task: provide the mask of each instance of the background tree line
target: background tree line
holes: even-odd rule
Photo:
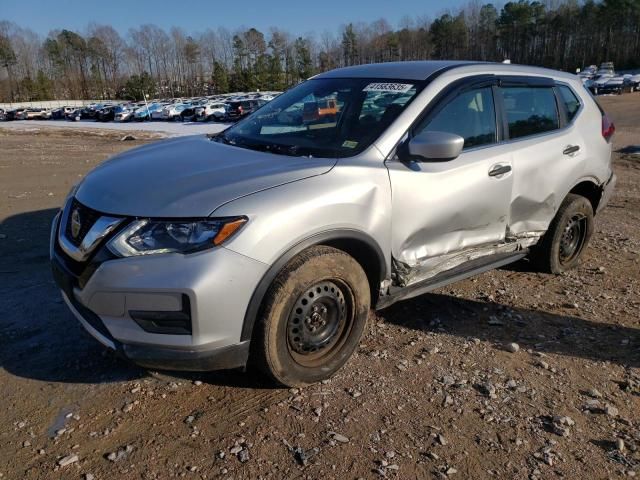
[[[296,36],[275,27],[266,33],[255,29],[233,31],[223,28],[190,34],[177,26],[167,31],[154,25],[142,25],[123,36],[110,25],[90,24],[83,33],[66,30],[52,30],[46,38],[10,22],[0,20],[0,101],[17,101],[78,98],[111,99],[119,98],[140,99],[145,92],[153,96],[170,97],[253,90],[283,90],[317,73],[338,67],[374,62],[432,59],[462,59],[498,61],[508,58],[515,63],[531,64],[572,71],[576,68],[604,61],[613,61],[619,70],[640,67],[640,0],[576,0],[510,1],[499,8],[492,4],[473,0],[465,8],[447,12],[436,18],[405,16],[395,29],[384,19],[368,23],[349,23],[334,31],[311,36]]]

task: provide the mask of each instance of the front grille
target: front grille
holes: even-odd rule
[[[101,214],[98,212],[83,205],[74,198],[71,204],[68,212],[66,225],[64,226],[65,230],[65,236],[74,246],[78,247],[81,245],[82,241],[95,222],[100,218]],[[80,222],[80,230],[75,238],[72,233],[73,212],[78,211]]]
[[[74,285],[83,289],[99,266],[106,261],[117,258],[106,247],[98,248],[90,258],[84,261],[78,261],[69,256],[61,247],[59,242],[56,239],[54,246],[55,257],[64,267],[67,272],[73,277]],[[59,229],[64,228],[59,221],[55,234],[57,239]]]

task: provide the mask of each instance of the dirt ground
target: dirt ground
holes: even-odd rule
[[[597,218],[596,232],[581,268],[560,277],[530,272],[526,261],[485,274],[372,314],[367,332],[356,355],[334,379],[302,390],[274,389],[252,373],[176,374],[146,371],[114,357],[88,335],[69,313],[51,279],[48,263],[49,223],[73,182],[108,156],[149,140],[119,141],[122,134],[92,134],[55,130],[24,132],[0,129],[0,392],[0,479],[85,479],[243,478],[304,479],[411,478],[601,479],[640,475],[640,154],[615,153],[618,188],[609,206]],[[616,151],[640,143],[640,93],[600,99],[617,124]],[[519,344],[519,352],[508,352],[511,341]]]

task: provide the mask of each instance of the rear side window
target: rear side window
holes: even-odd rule
[[[574,93],[569,87],[561,84],[558,88],[565,106],[567,113],[567,120],[570,122],[575,116],[580,107],[580,103],[578,99]]]
[[[496,143],[496,127],[494,101],[491,87],[483,87],[463,92],[448,103],[427,123],[426,127],[418,128],[417,131],[447,132],[459,135],[464,138],[464,149]]]
[[[509,138],[514,139],[551,131],[559,128],[559,118],[554,91],[551,87],[501,87],[503,97],[504,107],[508,123]]]

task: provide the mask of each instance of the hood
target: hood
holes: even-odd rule
[[[206,217],[223,204],[238,198],[263,190],[328,172],[336,163],[336,159],[321,159],[302,157],[284,156],[244,149],[215,142],[204,136],[190,136],[171,140],[158,142],[125,152],[105,162],[88,174],[78,187],[76,198],[85,205],[101,212],[116,215],[168,218],[174,217]]]

